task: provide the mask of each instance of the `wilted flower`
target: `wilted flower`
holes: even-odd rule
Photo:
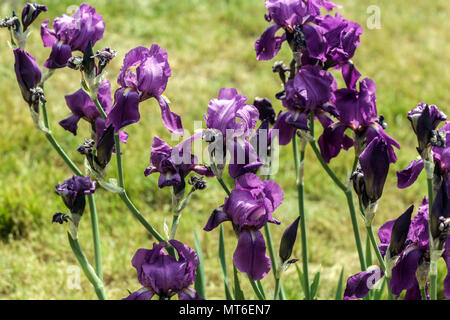
[[[116,132],[125,126],[138,122],[140,118],[139,107],[139,103],[150,98],[154,98],[159,102],[163,123],[170,132],[183,135],[183,130],[181,120],[179,116],[171,112],[166,99],[162,95],[167,85],[168,79],[171,75],[171,70],[167,59],[168,57],[167,52],[156,44],[153,44],[150,49],[143,47],[138,47],[131,50],[126,55],[118,77],[118,82],[121,87],[115,93],[115,102],[110,114],[108,115],[107,126],[111,124],[114,126]]]
[[[441,177],[445,177],[447,180],[450,179],[450,122],[446,122],[444,126],[437,131],[436,136],[442,136],[444,141],[445,142],[443,146],[432,146],[431,148],[433,152],[433,161],[435,165],[435,170],[434,174],[437,175],[438,180],[441,180]],[[397,172],[398,184],[398,188],[406,188],[413,184],[417,179],[420,173],[424,168],[424,162],[421,158],[420,160],[414,160],[410,163],[406,169]]]
[[[268,222],[277,224],[281,223],[273,218],[272,214],[275,210],[283,201],[283,193],[278,184],[271,180],[262,181],[254,174],[249,173],[239,177],[236,181],[236,188],[232,190],[230,196],[226,198],[223,206],[213,212],[204,228],[205,231],[211,231],[224,221],[231,221],[238,233],[238,244],[233,256],[234,263],[239,270],[246,273],[254,280],[259,280],[266,276],[272,266],[269,258],[266,253],[266,247],[263,235],[259,230]]]
[[[257,109],[259,113],[259,119],[262,121],[267,120],[273,125],[275,121],[275,117],[276,115],[274,110],[272,104],[269,99],[256,97],[253,104]]]
[[[164,252],[164,248],[168,245],[165,242],[153,244],[153,249],[138,249],[132,260],[132,265],[136,268],[138,279],[142,287],[123,300],[150,300],[155,294],[158,295],[160,300],[167,300],[177,294],[179,300],[197,300],[201,299],[195,291],[190,286],[194,283],[196,275],[196,269],[199,264],[199,260],[195,251],[177,240],[169,240],[169,244],[175,248],[179,256],[178,260]]]
[[[185,183],[185,177],[192,171],[202,175],[211,176],[213,175],[209,168],[199,164],[195,156],[191,154],[189,149],[186,148],[187,144],[183,142],[173,148],[157,136],[155,136],[151,147],[150,164],[152,165],[145,169],[144,175],[147,176],[156,172],[160,173],[158,183],[160,188],[171,186],[178,189],[184,189]]]
[[[103,33],[105,28],[105,24],[102,20],[102,16],[98,14],[94,8],[88,5],[83,3],[75,12],[71,17],[65,14],[53,21],[53,30],[48,27],[49,21],[48,19],[43,22],[41,26],[41,36],[45,47],[53,47],[49,59],[45,62],[44,66],[50,69],[53,69],[65,67],[69,59],[72,55],[72,51],[79,51],[84,52],[90,41],[93,45],[98,41],[103,38]]]
[[[412,110],[408,114],[408,118],[411,122],[412,127],[417,137],[418,141],[418,147],[417,149],[422,159],[431,161],[429,152],[431,149],[433,140],[436,136],[436,129],[440,122],[444,122],[447,118],[445,114],[438,109],[435,105],[428,105],[422,101]]]
[[[84,211],[86,203],[85,195],[94,193],[95,189],[95,182],[91,181],[89,176],[87,177],[77,176],[73,175],[72,178],[65,180],[62,184],[58,184],[56,187],[55,193],[61,196],[66,206],[72,214],[82,215]]]
[[[21,17],[22,23],[23,32],[25,32],[29,26],[33,23],[40,13],[45,12],[47,12],[47,8],[45,5],[41,5],[36,3],[27,3],[27,5],[23,8]]]

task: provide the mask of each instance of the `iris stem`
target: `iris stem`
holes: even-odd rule
[[[430,272],[429,270],[430,277],[430,281],[429,290],[431,300],[437,300],[437,262],[434,256],[435,249],[433,243],[433,238],[431,230],[431,224],[432,210],[434,199],[433,185],[434,163],[425,159],[425,168],[427,180],[428,198],[429,219],[428,223],[429,227],[429,243],[431,259],[430,264]]]
[[[93,236],[94,248],[95,268],[97,276],[103,281],[102,261],[101,248],[100,235],[99,231],[98,218],[94,194],[90,194],[88,197],[89,206],[90,208],[90,212],[92,231]]]
[[[303,277],[305,292],[305,300],[311,300],[309,277],[308,264],[308,250],[306,221],[304,201],[304,188],[303,175],[304,169],[305,149],[306,145],[300,149],[300,158],[299,160],[298,143],[298,139],[295,133],[293,140],[293,150],[295,170],[296,176],[297,181],[296,181],[298,196],[298,206],[300,219],[301,237],[302,255]]]
[[[265,299],[262,293],[258,287],[255,281],[249,276],[248,277],[249,281],[253,289],[259,300],[265,300]]]
[[[118,174],[118,185],[123,189],[119,194],[120,197],[130,211],[135,217],[144,227],[151,234],[160,242],[165,242],[165,240],[151,224],[147,221],[136,207],[129,197],[125,189],[124,182],[124,178],[120,145],[119,133],[115,133],[114,135],[116,158],[116,162]],[[90,97],[96,106],[103,118],[106,119],[107,116],[100,103],[98,98],[94,98]],[[171,246],[168,250],[174,254],[173,249]]]
[[[358,222],[356,218],[356,213],[353,201],[353,197],[351,189],[347,186],[338,178],[325,161],[322,156],[314,140],[311,140],[310,144],[317,158],[324,169],[337,186],[343,191],[346,197],[351,219],[354,234],[355,242],[357,249],[360,262],[360,266],[362,271],[366,270],[367,266],[366,265],[362,243],[358,225]]]
[[[93,286],[97,295],[100,300],[106,300],[106,295],[104,289],[103,281],[99,278],[92,267],[87,260],[79,244],[78,239],[73,239],[69,232],[68,234],[68,238],[70,246],[80,265],[86,276]]]
[[[100,280],[103,281],[102,261],[100,240],[100,236],[98,224],[97,209],[96,210],[95,198],[93,194],[89,194],[87,195],[90,211],[91,221],[93,237],[94,247],[95,265],[97,274]],[[47,113],[46,108],[46,103],[44,102],[41,106],[43,112],[44,118],[44,124],[46,127],[47,131],[45,134],[47,139],[60,156],[70,168],[72,172],[79,176],[83,176],[82,172],[70,158],[67,154],[52,135]]]
[[[272,237],[269,224],[266,224],[264,227],[267,242],[267,246],[269,250],[269,255],[271,260],[272,270],[274,276],[275,286],[274,300],[277,300],[279,297],[281,300],[285,300],[285,298],[281,289],[282,288],[281,279],[277,278],[276,273],[277,275],[277,259],[275,253],[275,251],[273,245]],[[277,287],[278,287],[280,295],[281,296],[278,296],[277,291]]]

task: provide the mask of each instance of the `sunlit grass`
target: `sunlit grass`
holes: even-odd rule
[[[235,87],[252,102],[255,96],[270,97],[279,111],[282,105],[273,98],[281,85],[271,70],[272,61],[259,63],[255,58],[254,42],[266,27],[264,0],[149,0],[130,5],[117,1],[89,1],[105,19],[106,27],[104,39],[97,44],[97,48],[109,46],[119,51],[108,70],[113,86],[125,53],[136,46],[150,46],[155,42],[168,51],[172,74],[166,93],[172,102],[171,108],[183,117],[184,126],[192,132],[194,121],[201,121],[209,100],[216,96],[221,87]],[[95,295],[87,280],[82,276],[81,290],[69,290],[66,283],[70,276],[67,267],[77,264],[68,245],[64,228],[50,223],[53,212],[65,211],[62,201],[53,193],[55,185],[72,174],[38,131],[34,128],[14,77],[13,55],[7,46],[8,33],[0,29],[0,76],[2,80],[0,88],[0,237],[0,297],[12,299],[94,299]],[[426,192],[423,177],[419,183],[406,190],[397,190],[395,171],[404,168],[415,155],[415,138],[405,117],[407,111],[421,101],[439,105],[445,112],[450,113],[449,74],[450,31],[449,4],[446,0],[423,1],[385,0],[375,2],[381,9],[381,29],[369,30],[366,25],[368,4],[363,1],[337,1],[345,7],[340,11],[345,18],[357,21],[364,29],[360,47],[353,60],[364,77],[372,78],[377,84],[378,111],[385,116],[389,125],[388,132],[401,143],[402,149],[397,153],[399,160],[392,168],[375,222],[375,230],[387,220],[396,218],[412,203],[418,205]],[[331,183],[308,148],[306,163],[306,196],[311,272],[322,270],[319,298],[333,298],[340,270],[344,265],[346,277],[358,271],[359,264],[354,244],[351,225],[344,197]],[[133,290],[140,287],[130,261],[137,248],[150,248],[153,242],[115,195],[99,190],[96,195],[100,221],[106,290],[109,298],[118,299],[127,295],[127,289]],[[156,134],[170,142],[170,135],[161,123],[159,109],[155,101],[146,101],[140,106],[141,122],[126,128],[131,137],[123,148],[125,182],[130,195],[145,216],[162,232],[164,220],[170,223],[170,189],[157,189],[157,176],[144,177],[143,172],[148,164],[152,139]],[[201,230],[212,210],[222,204],[225,194],[212,179],[207,189],[195,195],[183,214],[178,233],[180,240],[193,247],[193,228],[197,230],[204,253],[208,298],[224,298],[217,250],[218,231],[206,233]],[[56,124],[69,114],[62,95],[74,93],[79,87],[79,74],[71,70],[59,70],[46,85],[49,114],[54,134],[80,167],[84,164],[75,149],[88,134],[88,126],[83,123],[76,138]],[[273,178],[281,185],[285,193],[284,204],[276,211],[276,217],[283,222],[282,226],[272,226],[274,242],[277,248],[282,231],[298,215],[291,147],[282,148],[280,170]],[[46,18],[53,19],[82,1],[69,0],[59,1],[45,1],[49,9],[33,26],[27,49],[41,65],[49,55],[49,49],[44,49],[39,36],[39,23]],[[284,278],[287,297],[297,298],[301,295],[295,270],[291,268]],[[86,216],[82,223],[80,242],[91,259],[92,247],[89,220]],[[352,154],[344,154],[330,164],[343,179],[348,173]],[[0,16],[9,15],[12,8],[19,12],[24,1],[3,1],[0,5]],[[236,243],[231,228],[226,226],[228,257],[230,263]],[[268,291],[273,289],[272,273],[263,282]],[[242,282],[247,298],[253,295],[243,276]],[[285,48],[277,58],[289,61],[289,51]],[[301,257],[300,244],[294,250],[294,257]],[[115,169],[112,165],[108,175],[115,177]]]

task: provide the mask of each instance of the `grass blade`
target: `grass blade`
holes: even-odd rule
[[[337,287],[335,296],[335,300],[342,300],[343,298],[343,284],[344,266],[341,270]]]
[[[219,247],[219,257],[223,276],[224,282],[225,295],[227,300],[233,300],[229,286],[229,284],[226,266],[225,242],[224,237],[224,230],[223,225],[220,225]]]
[[[206,299],[206,285],[204,267],[204,262],[201,247],[198,238],[196,230],[194,228],[194,237],[195,247],[199,261],[199,265],[197,267],[197,275],[195,281],[195,289],[200,297]]]

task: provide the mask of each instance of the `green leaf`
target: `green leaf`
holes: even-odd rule
[[[295,265],[297,272],[299,282],[303,293],[305,292],[304,283],[303,284],[304,279],[303,274],[298,265],[296,263]]]
[[[342,293],[343,288],[343,284],[344,266],[341,270],[337,286],[336,290],[335,299],[336,300],[342,300],[343,298],[343,291]]]
[[[380,289],[378,290],[374,290],[374,300],[381,300],[384,289],[388,280],[384,277],[383,278],[383,282]]]
[[[194,228],[194,237],[195,247],[199,261],[199,264],[196,269],[197,273],[195,281],[195,289],[200,297],[206,299],[206,286],[204,267],[204,261],[201,249],[196,230]]]
[[[219,247],[219,257],[223,276],[224,282],[225,295],[227,300],[233,300],[229,286],[228,275],[227,276],[226,264],[225,243],[224,236],[224,232],[223,225],[220,225]]]
[[[371,244],[370,239],[368,234],[367,233],[366,242],[366,254],[365,252],[367,266],[371,266],[373,263],[372,257]]]
[[[313,281],[311,285],[311,291],[310,289],[311,295],[311,296],[313,300],[317,298],[318,288],[319,288],[320,276],[321,271],[319,268],[319,270],[315,275]]]
[[[239,278],[238,275],[238,271],[236,267],[234,266],[233,265],[234,279],[234,294],[235,300],[245,300],[245,297],[243,292],[240,286]]]

